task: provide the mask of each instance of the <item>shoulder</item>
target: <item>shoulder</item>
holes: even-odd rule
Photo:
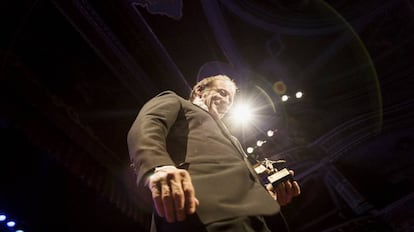
[[[157,97],[159,96],[170,95],[177,96],[178,98],[178,96],[174,91],[168,90],[166,91],[164,91],[158,94]]]
[[[165,91],[164,91],[155,96],[155,98],[161,97],[170,98],[182,98],[173,91],[169,90]]]
[[[166,100],[178,102],[189,102],[189,100],[185,99],[177,94],[173,91],[167,90],[169,91],[164,91],[155,96],[152,100],[157,100],[166,101]]]
[[[183,103],[189,101],[185,99],[176,94],[175,92],[171,91],[164,91],[152,98],[143,106],[142,110],[146,110],[163,108],[167,108],[172,109],[177,107],[181,107],[182,104],[183,106]]]

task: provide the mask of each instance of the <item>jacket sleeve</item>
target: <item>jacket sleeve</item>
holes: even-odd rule
[[[145,183],[147,177],[146,174],[150,173],[155,167],[166,165],[174,165],[174,163],[167,151],[166,144],[166,140],[169,130],[175,122],[181,107],[181,103],[179,97],[174,93],[170,91],[167,91],[160,94],[146,103],[140,111],[136,119],[129,130],[127,138],[129,154],[132,162],[134,166],[137,177],[137,182],[140,187]]]

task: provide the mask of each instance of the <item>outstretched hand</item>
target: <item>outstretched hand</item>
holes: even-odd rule
[[[152,193],[152,197],[156,211],[159,216],[165,218],[170,223],[178,221],[184,221],[187,214],[194,214],[199,203],[198,199],[195,196],[194,188],[188,171],[170,166],[158,169],[154,174],[149,177],[148,187]]]
[[[297,181],[296,181],[287,180],[283,182],[279,184],[278,184],[275,189],[272,184],[267,184],[266,188],[271,196],[282,206],[289,204],[293,198],[298,196],[299,194],[300,196],[300,187]],[[293,170],[289,170],[290,173],[293,177],[294,173]]]

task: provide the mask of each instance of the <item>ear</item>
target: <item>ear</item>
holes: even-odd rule
[[[202,95],[202,91],[204,90],[203,86],[200,85],[195,88],[195,92],[198,97],[201,97]]]

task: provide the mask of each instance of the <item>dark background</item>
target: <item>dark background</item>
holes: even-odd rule
[[[79,0],[34,0],[8,1],[0,3],[0,56],[1,98],[0,213],[4,212],[26,231],[148,231],[148,212],[137,195],[126,144],[126,134],[138,111],[146,101],[161,91],[170,89],[185,97],[200,77],[220,72],[229,74],[240,87],[238,102],[249,102],[256,119],[251,123],[243,126],[235,124],[231,117],[225,119],[229,127],[245,147],[255,146],[256,140],[267,140],[263,147],[256,147],[254,154],[260,158],[285,159],[288,167],[294,169],[303,193],[283,210],[291,231],[414,231],[413,169],[414,153],[413,69],[414,2],[408,0],[350,1],[255,1],[247,0],[209,1],[125,0],[115,1]],[[303,98],[297,100],[294,96],[299,89],[304,92]],[[275,92],[274,83],[281,83],[285,88]],[[265,137],[268,129],[277,131],[273,137]],[[280,100],[282,93],[291,96],[285,103]],[[7,230],[1,222],[0,230]]]

